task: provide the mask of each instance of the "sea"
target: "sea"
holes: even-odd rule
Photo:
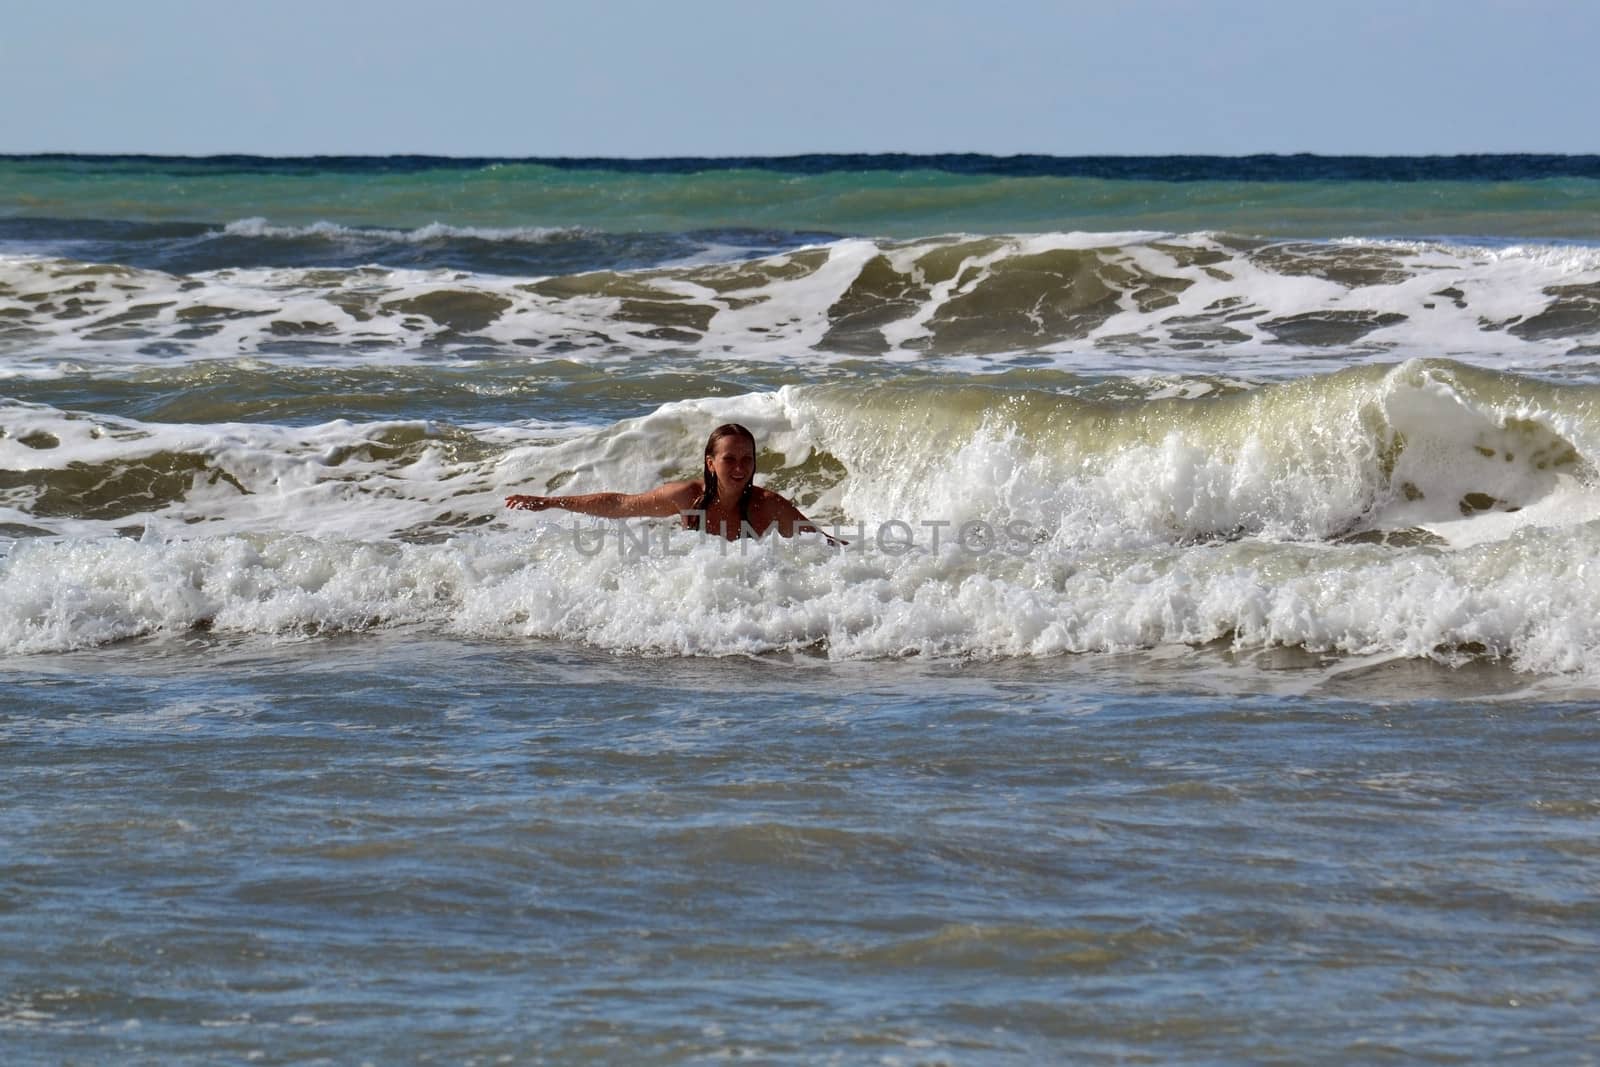
[[[191,158],[0,156],[0,1059],[9,1064],[1442,1064],[1600,1063],[1600,156],[1172,157],[809,156],[729,159]],[[728,421],[755,432],[759,478],[836,536],[722,540],[661,521],[505,511],[505,495],[637,491],[699,474],[706,435]]]

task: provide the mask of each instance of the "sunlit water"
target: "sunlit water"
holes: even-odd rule
[[[1591,972],[1600,931],[1600,721],[1592,691],[1535,689],[1506,669],[1399,662],[1327,665],[1291,653],[1242,659],[1223,650],[1003,663],[832,663],[816,658],[633,659],[551,643],[471,642],[400,632],[332,640],[158,639],[8,664],[0,713],[3,746],[0,1022],[9,1061],[310,1062],[682,1062],[746,1057],[779,1062],[1035,1062],[1068,1054],[1076,1062],[1580,1062],[1599,1033]]]
[[[0,1063],[1328,1063],[1595,1063],[1600,1031],[1600,427],[1600,162],[1592,158],[999,160],[949,159],[674,162],[0,159],[0,961]],[[685,530],[503,511],[504,494],[638,490],[695,474],[709,428],[732,419],[755,430],[760,481],[850,532],[847,552],[800,542],[724,545]]]

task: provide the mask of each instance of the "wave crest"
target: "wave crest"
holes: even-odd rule
[[[505,228],[458,226],[435,222],[413,229],[396,229],[351,226],[322,221],[307,225],[275,225],[262,217],[252,217],[233,221],[225,225],[220,232],[229,237],[265,238],[296,240],[315,239],[332,241],[382,243],[426,243],[454,239],[467,239],[491,242],[545,243],[582,237],[594,232],[582,227],[515,227]]]
[[[936,238],[909,242],[840,240],[777,254],[668,267],[524,276],[383,267],[226,269],[187,276],[63,260],[0,256],[0,352],[36,359],[91,358],[103,361],[270,354],[391,357],[451,353],[541,356],[600,363],[662,355],[806,365],[851,359],[975,368],[1044,365],[1106,373],[1159,367],[1200,372],[1225,360],[1236,374],[1302,374],[1307,361],[1452,355],[1507,368],[1589,366],[1600,352],[1600,254],[1588,247],[1528,246],[1491,249],[1437,244],[1270,242],[1213,234],[1166,236],[1139,233]],[[354,240],[356,231],[331,226],[292,229],[294,240]],[[495,231],[495,240],[557,242],[562,231]],[[440,240],[447,229],[426,228],[390,235],[409,243]]]

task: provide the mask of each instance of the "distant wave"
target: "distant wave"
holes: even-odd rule
[[[581,227],[526,227],[504,228],[454,226],[436,222],[411,230],[348,226],[321,220],[309,225],[278,225],[258,216],[229,222],[220,232],[226,236],[237,237],[289,239],[313,239],[424,243],[455,239],[539,243],[583,237],[593,232]]]
[[[373,265],[361,245],[350,266],[231,268],[185,276],[112,265],[22,256],[0,257],[0,287],[28,298],[0,295],[0,353],[26,357],[9,371],[65,356],[110,360],[326,351],[346,360],[356,353],[504,352],[597,363],[649,353],[801,364],[844,359],[1007,365],[1014,359],[1120,373],[1131,367],[1204,368],[1225,357],[1237,374],[1298,373],[1307,358],[1375,359],[1443,355],[1514,369],[1589,364],[1600,350],[1600,248],[1577,244],[1491,246],[1412,241],[1271,241],[1225,234],[1067,233],[989,237],[951,236],[908,241],[841,239],[762,256],[704,241],[650,249],[653,255],[675,252],[682,265],[536,275],[514,256],[496,273]],[[401,249],[431,240],[460,241],[465,229],[429,226],[378,239]],[[296,241],[346,241],[371,232],[326,225],[282,229]],[[565,249],[557,230],[491,231],[499,241]],[[246,219],[234,224],[243,240],[279,229]]]

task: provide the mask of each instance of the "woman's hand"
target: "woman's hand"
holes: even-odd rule
[[[558,506],[554,498],[530,495],[512,495],[505,498],[505,505],[508,509],[519,510],[539,511]]]

